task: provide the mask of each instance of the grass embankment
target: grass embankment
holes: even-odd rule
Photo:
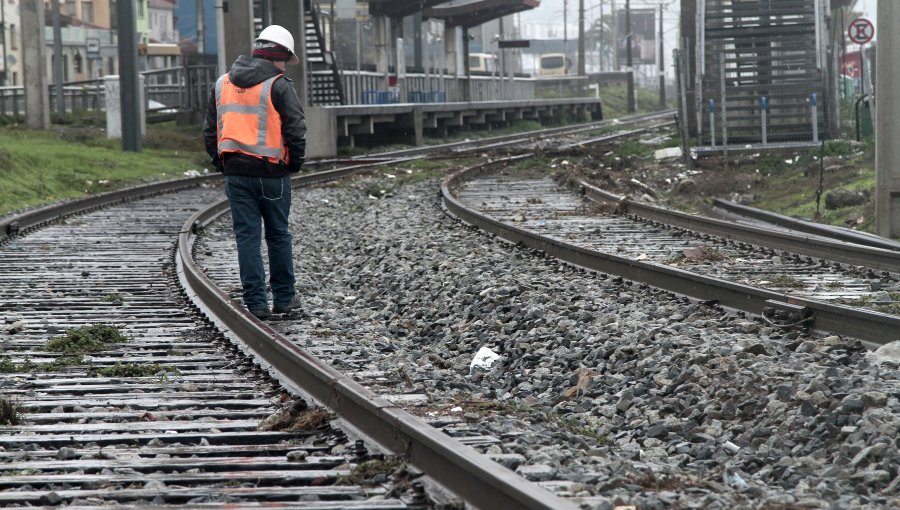
[[[737,198],[754,207],[794,217],[874,233],[874,192],[875,188],[874,141],[870,138],[861,143],[839,140],[826,142],[824,153],[818,148],[799,151],[782,151],[738,156],[731,160],[727,168],[719,158],[700,160],[699,168],[703,174],[693,177],[699,184],[698,193],[669,196],[671,205],[684,210],[703,212],[708,207],[710,198]],[[826,196],[840,188],[861,193],[866,197],[861,204],[831,209],[826,207]],[[821,195],[816,201],[821,178]]]
[[[120,140],[108,140],[102,128],[77,126],[57,126],[47,131],[28,130],[22,127],[0,126],[0,215],[16,210],[107,191],[145,182],[177,178],[192,170],[201,172],[208,166],[199,127],[177,127],[172,123],[148,126],[143,142],[143,151],[139,153],[122,152]]]
[[[604,119],[609,119],[632,115],[627,110],[627,87],[623,84],[602,86],[600,90]],[[639,87],[636,90],[636,113],[647,113],[659,111],[659,92]],[[667,107],[674,108],[672,98],[667,98]]]

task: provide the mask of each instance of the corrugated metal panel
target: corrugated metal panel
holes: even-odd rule
[[[716,140],[721,145],[723,132],[722,96],[724,91],[729,144],[762,142],[762,97],[767,99],[767,141],[772,142],[811,140],[813,136],[811,97],[816,94],[818,104],[818,132],[823,131],[824,74],[821,64],[817,0],[706,0],[703,25],[704,57],[702,100],[703,143],[710,143],[709,99],[714,99]]]

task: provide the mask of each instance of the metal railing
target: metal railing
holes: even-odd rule
[[[205,110],[210,89],[217,78],[216,66],[197,65],[169,68],[142,72],[148,104],[145,108],[149,111],[164,109],[189,110]],[[81,112],[104,112],[106,103],[104,79],[64,82],[63,87],[65,114]],[[17,121],[21,120],[25,113],[25,95],[23,86],[0,87],[0,117],[11,117]],[[49,85],[48,90],[50,105],[56,106],[57,88],[53,85]],[[151,100],[163,105],[153,109],[149,106]],[[54,109],[53,113],[57,115],[62,114]]]
[[[551,79],[543,78],[484,76],[457,77],[436,73],[406,75],[404,89],[385,87],[385,76],[374,72],[345,70],[341,73],[347,104],[384,104],[404,102],[420,103],[519,100],[535,99],[541,91],[551,90],[561,96],[584,96],[589,79],[585,77],[568,76]],[[191,65],[185,66],[142,72],[147,100],[163,104],[154,110],[147,106],[148,111],[163,109],[206,111],[210,89],[218,77],[216,65]],[[103,79],[63,83],[65,114],[80,112],[105,112],[105,89]],[[0,87],[0,117],[12,117],[19,121],[25,114],[24,88],[19,87]],[[51,85],[48,90],[51,105],[55,105],[56,87]],[[316,71],[329,74],[333,71]]]
[[[526,100],[536,98],[535,93],[541,80],[535,78],[487,76],[454,77],[446,74],[432,73],[407,73],[405,80],[405,99],[399,87],[385,87],[386,77],[382,74],[365,71],[343,70],[342,75],[348,104],[374,104],[404,102],[454,102],[475,101]],[[585,79],[573,76],[561,78],[561,81],[582,80]]]

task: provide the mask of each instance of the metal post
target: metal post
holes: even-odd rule
[[[712,148],[716,146],[715,130],[715,101],[711,98],[709,101],[709,120],[710,124],[711,144]]]
[[[361,31],[362,31],[361,21],[357,18],[355,22],[356,32],[356,71],[359,79],[361,80],[361,76],[362,42],[361,43],[362,37]]]
[[[414,66],[417,70],[421,70],[424,66],[423,51],[423,33],[422,28],[423,19],[422,12],[420,11],[413,15],[413,27],[414,49]]]
[[[122,150],[136,152],[141,152],[141,130],[140,121],[143,109],[140,99],[137,46],[138,33],[136,29],[136,22],[134,1],[118,2],[118,19],[117,28],[119,36],[118,46],[122,135]]]
[[[813,143],[818,143],[819,139],[818,128],[817,99],[817,93],[812,93],[810,98],[811,104],[811,116],[813,139]]]
[[[725,57],[724,52],[719,54],[720,70],[721,102],[721,111],[722,129],[723,157],[727,160],[727,147],[728,143],[727,128],[727,104],[726,95],[725,72]]]
[[[633,69],[632,40],[632,29],[630,13],[630,0],[626,0],[625,13],[626,17],[625,21],[626,39],[626,64],[629,71]]]
[[[52,9],[51,13],[53,29],[53,46],[54,50],[53,67],[53,75],[56,95],[55,100],[56,113],[59,118],[65,116],[65,99],[63,89],[63,58],[61,28],[60,9],[59,0],[52,0],[51,7]]]
[[[396,59],[395,68],[397,81],[398,95],[398,101],[402,103],[408,102],[406,78],[406,68],[405,53],[404,40],[402,37],[396,39]]]
[[[659,45],[658,54],[659,66],[658,70],[659,74],[659,103],[660,109],[665,109],[666,105],[665,73],[664,54],[664,36],[663,13],[663,5],[660,3],[659,12]]]
[[[761,104],[761,119],[762,141],[763,146],[768,143],[767,138],[767,100],[766,96],[762,96],[760,106]]]
[[[578,76],[586,76],[586,66],[585,43],[585,5],[584,0],[579,0],[579,44],[578,49],[579,53],[578,64]]]
[[[0,44],[3,48],[2,56],[3,62],[3,72],[0,76],[0,86],[6,86],[8,79],[8,62],[7,55],[8,51],[6,33],[5,10],[5,3],[0,2]]]
[[[563,20],[564,24],[564,48],[565,60],[567,64],[569,62],[568,45],[567,19],[568,9],[568,0],[564,0]],[[568,74],[567,72],[564,74]]]

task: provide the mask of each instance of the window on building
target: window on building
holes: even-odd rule
[[[83,73],[83,60],[82,56],[77,52],[73,59],[74,71],[77,75]]]
[[[82,15],[81,19],[85,22],[90,23],[94,23],[93,2],[87,2],[83,1],[81,5]]]
[[[11,49],[18,49],[18,40],[16,28],[16,24],[10,24],[10,40],[9,44]]]
[[[18,86],[18,74],[17,72],[13,72],[12,75],[12,85],[14,86]]]
[[[65,0],[65,15],[75,18],[77,18],[77,8],[75,0]]]
[[[143,0],[139,0],[137,1],[138,11],[138,16],[141,17],[145,16],[145,3]]]

